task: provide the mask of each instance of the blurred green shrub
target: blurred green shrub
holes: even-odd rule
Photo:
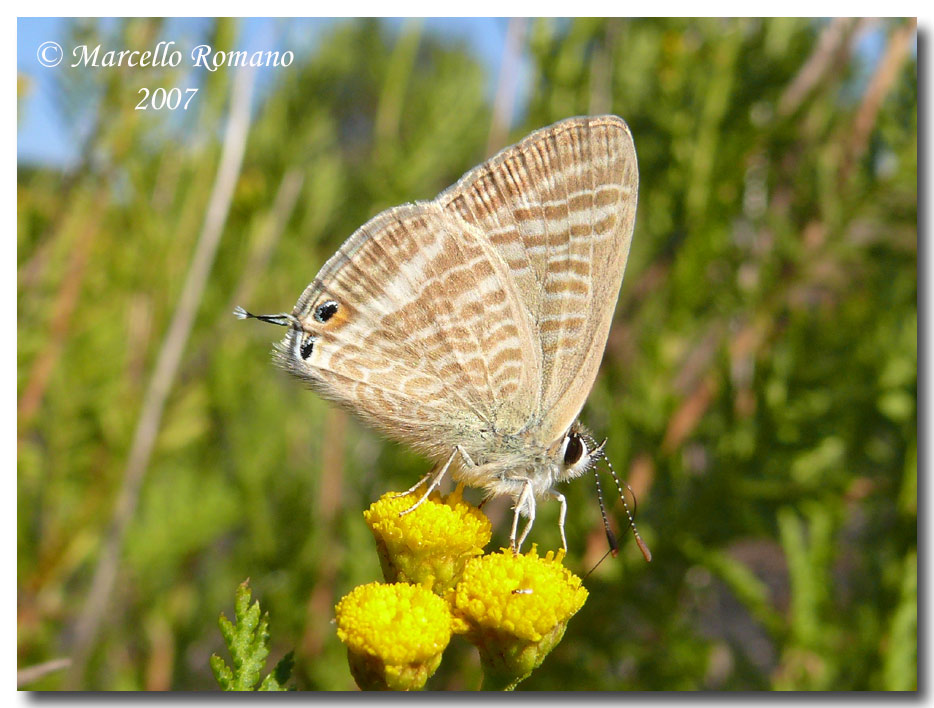
[[[616,112],[630,123],[640,157],[641,187],[635,242],[602,371],[583,415],[638,494],[640,528],[656,558],[648,566],[631,544],[585,579],[591,597],[558,647],[522,689],[916,689],[917,683],[917,66],[913,25],[897,20],[581,20],[530,20],[522,33],[531,94],[511,137],[574,114]],[[336,598],[380,574],[360,512],[385,490],[410,486],[425,470],[425,462],[360,427],[268,366],[267,351],[276,333],[239,325],[229,314],[235,303],[267,312],[287,309],[337,245],[376,211],[404,201],[431,197],[485,157],[492,113],[485,67],[466,47],[420,23],[334,22],[290,71],[280,73],[258,102],[223,239],[161,421],[159,436],[118,567],[117,585],[85,670],[70,678],[52,672],[29,688],[202,689],[214,687],[207,658],[220,647],[214,620],[240,579],[249,575],[276,623],[273,654],[296,646],[295,685],[301,689],[348,689],[354,686],[331,623]],[[142,399],[200,229],[217,164],[232,74],[220,71],[205,77],[195,106],[177,123],[160,113],[133,111],[139,85],[181,85],[183,74],[131,71],[68,73],[59,95],[62,116],[86,126],[79,164],[66,170],[18,166],[18,660],[21,668],[66,655],[108,529]],[[605,543],[592,488],[583,482],[567,486],[569,563],[585,573],[603,553]],[[164,35],[160,21],[137,19],[111,25],[75,20],[71,29],[84,42],[153,43]],[[480,669],[456,643],[429,688],[473,688]],[[218,20],[197,29],[218,49],[236,46],[237,24]],[[558,547],[554,510],[543,504],[533,538],[543,550]]]

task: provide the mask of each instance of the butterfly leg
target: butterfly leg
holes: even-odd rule
[[[439,485],[444,476],[454,459],[456,455],[460,454],[465,460],[472,463],[469,457],[459,446],[455,446],[451,454],[440,470],[434,476],[421,498],[412,506],[399,514],[400,517],[408,514],[413,511],[421,505]],[[428,477],[432,476],[433,472],[428,473],[421,481],[405,493],[407,494],[418,488]]]
[[[515,555],[518,554],[520,548],[527,537],[535,520],[535,503],[532,494],[532,485],[530,480],[526,479],[521,492],[514,507],[514,517],[510,537],[510,545]],[[516,538],[519,517],[521,510],[527,506],[527,509],[529,518],[517,543]]]
[[[406,496],[412,493],[424,484],[435,472],[434,468],[425,475],[414,485],[405,491],[394,494],[391,498],[397,498]]]
[[[559,502],[560,506],[559,515],[559,529],[562,541],[562,546],[565,551],[567,551],[567,544],[565,532],[565,525],[567,509],[567,501],[564,495],[553,489],[548,490],[548,495]]]

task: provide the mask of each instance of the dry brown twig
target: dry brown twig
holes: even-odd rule
[[[49,330],[57,345],[45,347],[33,362],[23,393],[18,401],[18,426],[20,435],[27,430],[41,404],[51,376],[62,350],[62,344],[67,334],[84,279],[87,264],[102,213],[101,200],[96,199],[85,223],[81,228],[76,243],[72,246],[64,277],[53,305]]]
[[[855,164],[865,151],[883,101],[896,81],[898,73],[907,57],[914,37],[917,31],[917,18],[909,18],[906,22],[893,31],[884,54],[877,67],[867,87],[853,123],[846,147],[840,170],[841,179],[845,180]]]
[[[304,174],[298,167],[291,167],[283,176],[274,199],[272,207],[264,223],[259,230],[252,244],[248,258],[232,297],[227,312],[223,313],[225,320],[229,320],[229,311],[235,306],[249,301],[261,274],[265,270],[275,246],[284,230],[291,216],[304,182]]]
[[[66,657],[55,659],[21,669],[17,671],[17,688],[21,689],[51,673],[65,669],[71,665],[71,659]]]
[[[846,39],[848,32],[855,22],[854,18],[833,18],[822,32],[816,47],[783,93],[778,103],[778,113],[782,116],[787,116],[794,112],[830,69],[842,52],[846,51]]]

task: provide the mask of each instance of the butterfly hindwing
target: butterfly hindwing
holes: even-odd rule
[[[531,396],[538,379],[532,335],[505,266],[480,233],[448,216],[432,202],[395,207],[376,216],[349,238],[306,289],[293,311],[307,333],[291,330],[280,347],[279,362],[326,397],[340,403],[378,429],[435,456],[446,454],[461,438],[472,439],[493,423],[503,407]],[[308,358],[304,359],[297,337],[314,337]],[[323,323],[315,313],[330,315]]]

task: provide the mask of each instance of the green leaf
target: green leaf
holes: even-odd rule
[[[290,677],[292,669],[294,665],[294,651],[290,651],[277,663],[272,673],[265,678],[258,690],[263,691],[279,691],[290,690],[284,687]]]
[[[219,626],[233,661],[233,668],[227,665],[222,658],[215,654],[210,659],[211,668],[220,687],[226,691],[256,691],[269,651],[268,613],[262,614],[258,600],[250,606],[251,592],[246,579],[237,589],[235,600],[235,624],[220,613]],[[258,690],[271,691],[284,691],[294,663],[293,653],[289,652],[263,680]]]

